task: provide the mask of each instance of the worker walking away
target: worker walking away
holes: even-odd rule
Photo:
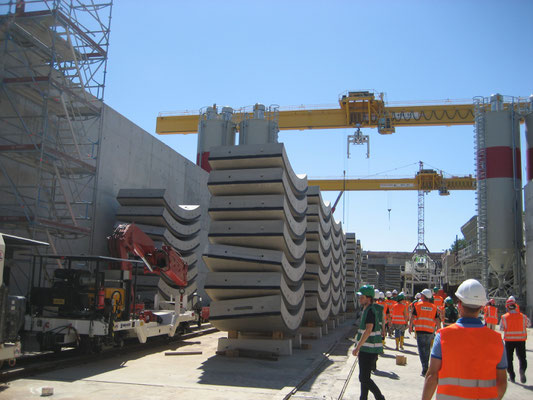
[[[445,327],[450,325],[456,322],[458,318],[458,311],[454,304],[453,299],[449,296],[444,300],[445,306],[445,314],[444,325]]]
[[[478,319],[479,313],[487,301],[484,287],[479,282],[473,279],[468,279],[459,286],[455,294],[458,299],[459,321],[438,331],[431,354],[431,359],[424,385],[422,396],[422,400],[430,400],[437,389],[436,400],[463,399],[501,399],[505,393],[507,385],[506,376],[507,359],[502,340],[500,335],[487,327]]]
[[[395,334],[396,350],[404,350],[404,336],[408,321],[408,307],[404,300],[405,296],[402,291],[397,297],[397,301],[392,310],[392,321],[393,327]]]
[[[393,298],[393,292],[389,291],[385,292],[386,297],[385,301],[386,305],[386,333],[387,331],[389,337],[391,338],[393,337],[392,318],[392,310],[396,302]]]
[[[488,303],[484,306],[483,312],[485,323],[489,328],[495,330],[495,328],[498,323],[498,313],[497,308],[495,304],[495,300],[494,299],[490,299]]]
[[[435,286],[433,289],[433,304],[437,305],[438,313],[439,311],[441,322],[444,318],[444,298],[438,294],[439,292],[439,287]]]
[[[437,308],[433,303],[430,303],[432,296],[431,290],[426,288],[421,293],[421,300],[416,303],[410,320],[409,329],[409,333],[412,333],[414,327],[416,334],[419,356],[422,366],[422,371],[421,376],[425,376],[428,367],[432,341],[434,337],[435,328],[440,329],[441,325],[440,319]]]
[[[359,296],[359,303],[363,308],[363,312],[358,332],[356,338],[356,345],[352,353],[355,356],[359,358],[359,378],[361,385],[361,391],[360,400],[368,400],[368,391],[372,392],[376,400],[384,400],[385,398],[375,383],[371,378],[371,370],[376,361],[379,354],[383,353],[383,346],[381,336],[381,328],[376,322],[376,314],[383,311],[375,307],[373,303],[374,297],[374,290],[372,286],[368,285],[363,285],[356,294]]]
[[[522,314],[519,310],[515,300],[513,298],[506,301],[506,305],[507,313],[501,317],[500,330],[504,332],[504,338],[507,356],[509,377],[511,382],[515,383],[515,374],[513,366],[513,354],[516,350],[517,357],[519,361],[519,371],[521,383],[526,383],[526,379],[525,372],[527,368],[526,351],[527,329],[530,325],[530,322],[526,315]]]

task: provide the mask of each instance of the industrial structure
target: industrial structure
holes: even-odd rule
[[[532,111],[532,101],[520,98],[504,98],[500,95],[494,95],[490,99],[476,98],[473,104],[454,104],[450,102],[443,104],[416,106],[387,106],[382,93],[378,95],[368,91],[346,92],[339,97],[339,108],[279,110],[277,106],[270,112],[278,120],[277,129],[282,130],[356,128],[359,139],[352,143],[363,144],[360,128],[376,128],[380,134],[393,134],[397,127],[475,125],[476,137],[476,177],[458,177],[446,178],[434,171],[421,168],[415,179],[397,180],[323,180],[310,182],[320,186],[322,190],[391,190],[418,190],[418,242],[415,248],[413,261],[406,268],[406,277],[412,290],[416,282],[422,285],[443,284],[442,270],[436,267],[440,262],[433,262],[424,243],[424,193],[430,190],[439,190],[440,195],[447,195],[449,190],[476,190],[478,212],[477,245],[472,262],[480,273],[477,277],[489,288],[492,295],[502,299],[512,293],[519,294],[524,302],[525,292],[522,234],[522,213],[519,141],[519,124]],[[199,115],[190,114],[170,115],[161,113],[157,119],[156,132],[160,134],[185,134],[198,132]],[[240,128],[239,123],[266,107],[256,104],[253,113],[244,109],[225,116],[236,121],[231,128],[234,132]],[[198,149],[199,154],[208,154],[208,148]],[[200,128],[199,135],[205,135]],[[500,213],[503,208],[507,214]]]

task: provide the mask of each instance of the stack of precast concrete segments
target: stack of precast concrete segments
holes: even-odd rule
[[[196,296],[197,286],[196,279],[198,272],[196,264],[200,250],[200,222],[201,210],[199,205],[177,205],[170,203],[165,189],[120,189],[117,198],[120,206],[116,214],[117,221],[134,223],[147,235],[153,240],[156,248],[161,248],[162,243],[174,248],[188,265],[187,279],[188,283],[183,296],[186,296],[188,309],[193,308],[197,300]],[[158,294],[156,308],[163,309],[174,309],[176,300],[180,298],[180,288],[162,276],[158,277],[146,277],[138,276],[138,285],[150,289],[150,278],[156,282],[148,293]]]
[[[204,288],[212,300],[210,306],[210,322],[219,330],[228,331],[228,338],[220,338],[218,345],[218,351],[241,349],[270,351],[282,355],[291,355],[293,338],[300,326],[305,309],[303,276],[305,271],[307,190],[307,177],[293,172],[282,143],[260,144],[217,147],[210,149],[209,162],[212,168],[207,186],[212,196],[209,208],[210,221],[209,242],[204,251],[203,258],[209,270]]]
[[[357,253],[356,255],[357,248],[356,237],[355,233],[347,233],[346,236],[346,295],[347,299],[346,312],[349,313],[353,313],[357,310],[356,285],[356,269]]]
[[[331,226],[332,248],[331,247],[332,257],[331,266],[332,270],[331,285],[331,298],[332,304],[330,312],[330,318],[327,325],[331,328],[336,328],[339,323],[343,320],[342,315],[344,314],[346,307],[346,291],[345,287],[346,281],[346,251],[346,236],[342,229],[342,222],[334,220],[333,216],[330,220]]]
[[[307,228],[306,239],[307,243],[306,256],[306,269],[304,277],[305,295],[305,312],[303,322],[300,331],[304,337],[317,339],[328,333],[327,320],[331,312],[332,243],[331,207],[329,202],[323,202],[319,186],[309,186],[307,194]]]

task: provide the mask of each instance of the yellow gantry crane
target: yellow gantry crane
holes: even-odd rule
[[[438,190],[440,195],[449,195],[450,190],[476,190],[476,179],[471,176],[454,176],[447,178],[443,177],[442,173],[434,170],[425,169],[418,172],[414,178],[373,179],[324,179],[308,180],[308,184],[320,186],[322,191],[373,191],[380,190],[384,191],[393,190],[420,190],[427,192]]]
[[[278,116],[278,125],[280,130],[332,129],[341,128],[376,128],[380,134],[393,134],[396,127],[470,125],[474,125],[474,106],[470,104],[453,104],[406,106],[386,106],[383,93],[378,94],[368,91],[351,91],[339,96],[339,108],[330,108],[287,110],[280,110]],[[447,195],[449,190],[475,190],[475,178],[470,176],[445,178],[435,170],[420,170],[414,178],[398,179],[347,179],[310,180],[309,185],[318,185],[324,191],[381,190],[421,190],[425,192],[436,190],[442,195]],[[156,124],[156,134],[191,134],[198,132],[199,114],[159,115]],[[245,117],[244,113],[236,113],[236,118],[241,119]]]
[[[367,91],[346,92],[339,97],[339,108],[331,108],[287,110],[280,110],[278,124],[280,130],[334,129],[355,127],[366,128],[377,128],[379,133],[384,134],[394,133],[396,127],[469,125],[474,125],[474,106],[470,104],[450,104],[409,106],[411,105],[389,107],[385,105],[383,93],[377,94]],[[199,119],[199,115],[184,114],[180,115],[166,115],[160,114],[157,119],[156,126],[156,134],[188,134],[197,133]]]

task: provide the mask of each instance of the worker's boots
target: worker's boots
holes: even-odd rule
[[[526,383],[526,378],[525,371],[521,369],[519,372],[520,376],[520,382],[524,384]]]
[[[395,338],[396,346],[396,350],[399,350],[400,338]]]
[[[400,339],[400,349],[403,350],[404,350],[404,337],[403,335]]]

